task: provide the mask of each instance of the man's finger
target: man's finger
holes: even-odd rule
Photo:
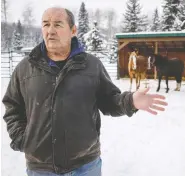
[[[159,100],[154,100],[153,103],[156,104],[167,106],[169,104],[167,102]]]
[[[157,115],[157,112],[153,110],[149,109],[146,110],[146,111],[154,115]]]
[[[165,108],[155,105],[152,105],[150,108],[160,111],[165,111]]]
[[[149,87],[145,89],[144,91],[145,95],[150,89],[150,87]]]
[[[151,97],[153,98],[160,99],[164,99],[162,100],[166,99],[166,97],[162,95],[156,94],[151,94]]]

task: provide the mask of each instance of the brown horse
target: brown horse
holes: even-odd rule
[[[135,75],[136,83],[136,90],[139,89],[140,85],[140,80],[144,77],[146,80],[146,74],[148,67],[148,59],[145,57],[141,55],[139,55],[135,57],[130,57],[128,65],[128,70],[130,78],[130,92],[132,88],[132,82]],[[147,86],[145,83],[145,87]]]

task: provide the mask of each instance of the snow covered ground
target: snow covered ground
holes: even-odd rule
[[[185,82],[182,83],[182,88],[180,92],[172,91],[175,87],[175,81],[169,81],[170,90],[168,94],[165,93],[165,86],[164,81],[162,81],[160,94],[166,95],[169,105],[165,111],[156,116],[151,115],[145,112],[140,111],[131,118],[125,116],[117,118],[114,118],[102,115],[101,142],[103,166],[103,176],[185,176]],[[6,130],[6,126],[3,120],[2,125],[2,176],[25,176],[25,165],[24,154],[12,151],[9,146],[10,141]],[[123,91],[129,89],[129,79],[124,79],[122,80],[114,81],[117,86]],[[154,94],[157,86],[157,81],[149,80],[151,91]],[[6,79],[2,79],[2,95],[5,93],[8,80]],[[4,108],[2,105],[2,116],[4,112]],[[141,86],[144,86],[143,82]]]

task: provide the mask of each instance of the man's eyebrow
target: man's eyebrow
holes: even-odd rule
[[[45,20],[43,20],[42,23],[49,23],[49,21]]]
[[[54,23],[62,23],[63,25],[63,21],[54,21]],[[49,23],[49,21],[45,20],[41,22],[45,23]]]

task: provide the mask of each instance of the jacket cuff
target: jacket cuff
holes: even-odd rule
[[[21,135],[19,136],[13,140],[12,141],[10,144],[10,147],[15,151],[21,151],[22,142],[23,136]]]
[[[133,102],[133,93],[135,92],[131,92],[125,91],[127,92],[123,92],[122,95],[123,110],[127,116],[131,117],[132,115],[138,111],[139,110],[135,108]]]
[[[132,92],[130,98],[131,110],[132,108],[133,113],[135,113],[140,109],[137,109],[134,105],[133,100],[133,96],[134,92]]]

